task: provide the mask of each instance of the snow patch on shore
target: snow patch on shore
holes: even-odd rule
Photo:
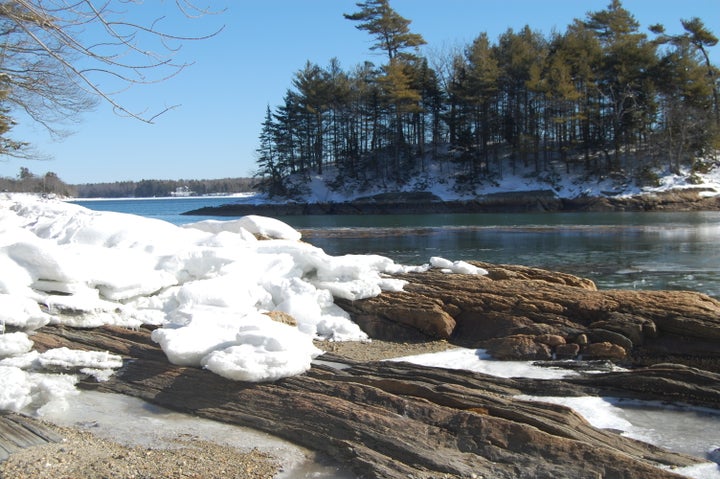
[[[87,329],[107,325],[135,328],[147,323],[159,327],[151,334],[173,364],[204,368],[229,379],[245,381],[270,381],[304,372],[322,351],[315,347],[312,340],[365,341],[369,338],[333,300],[337,297],[354,300],[375,296],[384,291],[400,291],[406,282],[391,278],[390,274],[427,270],[431,265],[404,266],[378,255],[329,256],[321,249],[301,241],[301,233],[279,220],[252,215],[231,221],[204,221],[180,227],[160,220],[121,213],[88,210],[78,205],[32,195],[0,193],[0,410],[31,411],[69,394],[79,375],[90,375],[102,381],[123,364],[120,357],[103,352],[83,352],[60,348],[37,354],[29,333],[47,324],[60,324]],[[457,273],[484,274],[469,264],[436,258],[432,260]],[[294,317],[296,326],[275,322],[267,315],[276,310]]]

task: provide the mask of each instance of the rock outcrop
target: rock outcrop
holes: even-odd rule
[[[170,365],[159,347],[151,341],[149,327],[134,331],[113,327],[84,330],[47,325],[32,337],[38,350],[65,346],[78,349],[108,350],[125,358],[124,367],[106,383],[85,382],[83,386],[135,396],[173,409],[265,431],[332,457],[360,477],[397,479],[464,478],[679,478],[669,469],[695,464],[702,459],[670,452],[593,426],[565,406],[519,400],[518,395],[608,396],[688,403],[720,410],[720,301],[693,292],[598,290],[591,281],[570,275],[520,266],[473,263],[489,271],[487,276],[448,274],[437,271],[401,275],[408,283],[404,290],[357,301],[336,300],[371,337],[398,340],[445,338],[458,345],[484,348],[500,358],[544,360],[555,366],[559,358],[611,360],[635,367],[631,370],[573,376],[562,380],[506,379],[468,372],[436,369],[398,362],[357,362],[327,353],[308,373],[270,383],[251,383],[228,380],[204,370]]]
[[[466,478],[608,478],[659,479],[680,477],[666,469],[697,464],[701,459],[674,453],[597,428],[566,407],[517,399],[518,394],[581,395],[611,391],[618,396],[635,396],[637,391],[661,400],[692,394],[703,405],[720,405],[720,375],[685,368],[659,367],[625,373],[610,373],[571,380],[502,379],[475,373],[428,368],[406,363],[384,362],[352,363],[339,356],[326,358],[336,363],[346,363],[344,368],[316,365],[306,374],[269,383],[247,383],[228,380],[201,369],[174,366],[159,358],[160,352],[151,342],[148,330],[130,331],[109,327],[98,330],[77,330],[54,326],[45,328],[33,337],[39,347],[59,346],[105,348],[117,354],[130,355],[124,368],[107,382],[85,384],[100,390],[133,395],[161,405],[219,421],[253,427],[329,455],[359,477],[395,479]],[[668,391],[662,384],[672,380],[676,386]]]
[[[415,339],[426,337],[449,339],[463,346],[485,348],[496,357],[506,359],[525,359],[576,358],[609,359],[635,365],[646,365],[662,362],[673,362],[720,371],[720,302],[704,294],[682,291],[597,290],[591,280],[529,267],[471,262],[489,271],[487,276],[453,275],[434,270],[428,272],[402,275],[408,282],[403,292],[384,293],[377,297],[356,301],[337,300],[338,304],[351,314],[354,320],[373,337],[381,339]]]

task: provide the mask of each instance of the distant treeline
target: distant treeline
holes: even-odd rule
[[[67,184],[60,179],[56,173],[52,172],[48,172],[43,175],[37,175],[33,173],[26,167],[21,167],[17,178],[0,177],[0,192],[21,192],[30,193],[53,194],[69,197],[76,197],[76,190],[74,186]]]
[[[193,196],[220,194],[228,194],[253,191],[254,180],[250,178],[225,178],[221,179],[183,180],[155,180],[127,181],[108,183],[90,183],[73,186],[77,197],[88,198],[160,197],[165,197],[174,195]]]
[[[671,36],[661,24],[649,27],[650,35],[640,31],[640,25],[619,0],[612,0],[607,8],[576,20],[564,30],[543,35],[527,26],[519,31],[508,30],[495,40],[481,32],[469,46],[428,59],[418,55],[417,47],[425,43],[420,35],[409,31],[410,20],[402,18],[389,5],[389,0],[370,0],[357,4],[361,11],[345,17],[376,39],[370,48],[385,53],[385,64],[366,63],[344,71],[336,58],[325,68],[309,62],[294,75],[281,105],[267,110],[261,131],[257,165],[262,189],[272,194],[293,194],[297,178],[308,184],[313,176],[336,171],[332,184],[338,189],[351,184],[401,182],[424,171],[431,162],[439,163],[447,175],[472,188],[529,168],[538,176],[586,173],[590,180],[617,174],[636,178],[651,176],[657,168],[676,170],[686,167],[698,172],[709,167],[699,160],[720,148],[720,70],[710,62],[710,50],[719,40],[698,18],[680,20],[685,32]]]
[[[49,194],[54,194],[67,197],[96,198],[155,197],[165,197],[175,195],[185,196],[218,195],[253,191],[255,181],[251,178],[236,178],[189,180],[155,180],[127,181],[108,183],[92,183],[76,185],[70,185],[61,180],[55,172],[48,172],[42,175],[33,174],[28,168],[23,167],[16,178],[0,177],[0,192],[23,192]]]

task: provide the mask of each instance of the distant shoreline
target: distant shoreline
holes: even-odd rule
[[[558,197],[554,192],[547,190],[489,194],[470,200],[460,200],[444,201],[415,193],[396,193],[391,199],[383,195],[345,202],[305,203],[296,202],[251,204],[231,203],[210,207],[205,207],[185,212],[181,215],[191,215],[236,217],[249,215],[282,216],[315,215],[375,215],[422,214],[499,213],[587,212],[697,211],[720,211],[720,197],[715,190],[707,188],[683,188],[654,193],[648,193],[632,196],[591,196],[568,199]]]
[[[71,202],[86,202],[119,201],[133,200],[140,201],[165,200],[196,200],[219,199],[227,198],[229,200],[248,197],[253,195],[255,193],[235,193],[233,194],[211,195],[181,196],[164,196],[142,197],[76,197],[62,198],[66,201]]]

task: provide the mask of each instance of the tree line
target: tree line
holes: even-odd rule
[[[563,31],[546,36],[527,26],[519,31],[508,30],[493,41],[483,32],[469,45],[429,60],[418,53],[425,39],[409,30],[410,22],[392,9],[388,0],[369,0],[355,4],[360,10],[344,16],[375,39],[372,49],[382,51],[385,61],[379,65],[367,62],[345,71],[334,58],[325,68],[309,62],[294,75],[281,105],[267,109],[260,134],[257,161],[261,189],[272,195],[290,195],[300,192],[311,176],[332,170],[331,186],[399,184],[425,171],[431,161],[463,186],[473,188],[521,170],[549,180],[564,173],[584,173],[589,180],[619,174],[651,182],[657,169],[702,171],[710,166],[704,159],[720,149],[720,103],[718,97],[720,70],[710,62],[708,49],[719,42],[698,17],[681,21],[685,33],[668,35],[662,25],[652,25],[647,35],[620,0],[613,0],[605,10],[588,13],[584,19],[576,19]]]
[[[88,198],[167,197],[176,195],[185,196],[222,195],[253,191],[254,182],[253,178],[224,178],[222,179],[181,180],[151,180],[145,179],[138,181],[126,181],[107,183],[97,183],[73,185],[77,192],[77,197]]]
[[[54,194],[66,197],[93,198],[126,198],[184,196],[223,195],[254,191],[255,180],[251,178],[233,178],[190,180],[151,180],[109,182],[78,184],[74,185],[65,183],[55,172],[48,172],[42,175],[35,174],[25,167],[21,167],[17,178],[0,177],[0,192],[25,192],[45,194]]]
[[[60,179],[56,173],[52,172],[48,172],[42,175],[37,175],[33,173],[26,167],[21,167],[17,178],[0,177],[0,192],[18,192],[48,194],[54,194],[69,197],[74,197],[77,193],[75,187],[66,183]]]

